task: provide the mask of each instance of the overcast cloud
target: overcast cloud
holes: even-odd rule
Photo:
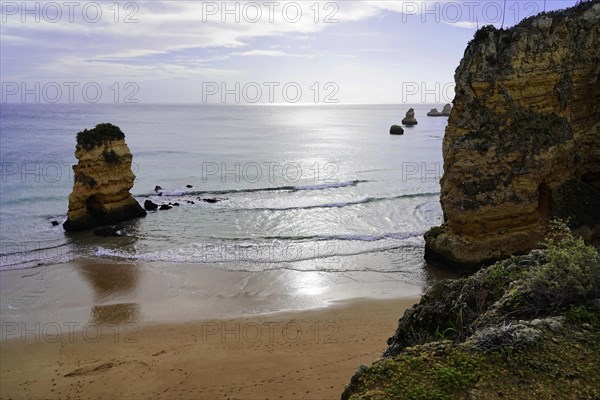
[[[243,102],[248,99],[259,102],[286,102],[282,90],[302,90],[301,103],[323,103],[326,96],[343,103],[399,103],[403,101],[445,103],[451,95],[445,88],[449,84],[467,43],[478,26],[489,24],[509,26],[538,11],[563,8],[573,5],[576,1],[412,1],[389,0],[385,1],[255,1],[214,2],[198,1],[98,1],[94,2],[2,1],[0,35],[3,102],[23,101],[22,89],[30,89],[48,84],[46,97],[52,97],[57,85],[64,90],[59,101],[68,101],[68,91],[73,90],[74,101],[81,101],[81,88],[92,82],[104,90],[100,102],[119,100],[135,91],[134,98],[140,102]],[[222,98],[223,90],[234,90],[237,86],[247,92],[238,99],[232,94]],[[407,99],[407,91],[414,93],[414,86],[420,89]],[[34,95],[27,95],[24,100],[33,101]],[[255,96],[256,90],[262,90],[261,96]]]

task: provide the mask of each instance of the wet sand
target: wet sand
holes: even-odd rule
[[[424,287],[404,283],[405,275],[362,272],[336,272],[280,270],[259,272],[229,271],[204,265],[182,264],[171,265],[156,263],[100,263],[94,260],[79,260],[64,264],[43,266],[36,268],[0,272],[0,323],[25,323],[27,329],[35,324],[76,324],[80,328],[87,324],[111,325],[132,323],[144,326],[159,323],[176,323],[227,317],[241,317],[287,310],[303,310],[322,307],[355,298],[381,299],[420,296]]]
[[[85,399],[162,398],[217,399],[222,398],[269,399],[337,399],[360,363],[369,364],[380,356],[405,309],[418,301],[423,289],[386,274],[370,273],[275,271],[253,272],[229,272],[203,265],[173,265],[140,263],[116,264],[78,260],[65,264],[0,272],[0,398],[7,399],[81,398]]]

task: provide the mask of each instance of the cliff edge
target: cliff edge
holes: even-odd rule
[[[424,294],[420,302],[404,314],[394,335],[388,339],[388,348],[383,357],[372,365],[359,367],[343,394],[341,399],[423,399],[467,399],[471,400],[494,399],[597,399],[600,395],[600,376],[597,371],[600,363],[600,256],[596,250],[571,234],[565,225],[559,225],[557,233],[546,240],[546,250],[534,250],[527,255],[513,257],[484,268],[467,278],[438,282]]]
[[[468,46],[455,75],[456,95],[443,142],[444,174],[441,180],[441,202],[444,214],[444,225],[431,229],[426,235],[425,258],[463,269],[474,269],[483,263],[488,264],[515,254],[524,254],[534,248],[547,231],[548,220],[554,217],[570,219],[570,228],[590,242],[600,238],[600,14],[600,1],[596,0],[582,3],[570,9],[534,16],[507,30],[499,30],[491,26],[480,29]]]
[[[98,226],[114,224],[128,219],[145,216],[146,212],[133,197],[129,192],[133,185],[135,177],[131,169],[132,155],[125,141],[125,136],[118,127],[111,124],[100,124],[90,130],[85,130],[77,134],[77,145],[75,155],[79,163],[73,167],[74,173],[74,183],[73,190],[69,197],[68,219],[63,226],[66,231],[76,231],[88,229]]]

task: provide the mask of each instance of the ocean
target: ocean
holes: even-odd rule
[[[110,262],[137,262],[204,265],[226,270],[253,272],[275,270],[340,272],[346,274],[367,271],[415,285],[425,285],[428,279],[423,258],[424,232],[442,221],[439,180],[443,166],[441,150],[446,118],[427,118],[426,112],[435,105],[413,105],[419,125],[405,128],[404,136],[389,135],[389,126],[400,122],[410,105],[325,105],[300,106],[256,105],[184,105],[2,104],[0,126],[1,189],[0,210],[1,270],[22,269],[79,260]],[[158,204],[179,203],[171,209],[147,213],[147,217],[122,223],[125,236],[104,238],[88,232],[66,234],[62,227],[68,208],[68,196],[72,189],[76,132],[107,121],[120,127],[131,150],[136,180],[131,192],[141,204],[148,198]],[[155,188],[161,186],[160,197]]]

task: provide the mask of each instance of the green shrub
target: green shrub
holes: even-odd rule
[[[77,146],[87,150],[89,150],[102,145],[107,141],[118,140],[123,140],[125,137],[124,133],[116,126],[109,123],[104,123],[96,125],[96,127],[90,130],[85,129],[77,134]]]
[[[469,46],[478,44],[482,42],[487,39],[490,33],[498,32],[498,29],[496,28],[492,25],[487,25],[480,28],[480,29],[475,32],[473,39],[469,42]]]
[[[566,315],[567,321],[576,324],[583,324],[585,323],[593,325],[598,325],[599,321],[599,317],[597,313],[582,305],[572,306],[567,310]]]
[[[556,298],[566,304],[572,304],[583,299],[600,296],[600,261],[598,253],[593,247],[584,243],[583,239],[574,237],[566,223],[562,221],[552,221],[553,233],[545,242],[547,257],[547,266],[541,271],[533,276],[532,288],[539,287],[555,288]]]
[[[540,268],[533,268],[520,280],[510,287],[502,307],[506,311],[510,310],[510,314],[514,317],[533,317],[541,315],[547,315],[575,304],[582,304],[589,300],[600,296],[600,261],[598,253],[592,246],[586,245],[582,239],[574,237],[564,221],[552,221],[552,234],[544,242],[546,263]]]
[[[545,250],[535,250],[524,256],[515,256],[483,269],[467,278],[439,282],[427,291],[418,305],[405,312],[393,337],[388,340],[389,347],[384,358],[354,377],[342,398],[361,399],[404,399],[411,400],[483,398],[539,399],[599,399],[600,377],[597,371],[600,360],[600,316],[595,308],[600,297],[600,256],[595,249],[574,236],[563,221],[553,221],[552,231],[544,243]],[[547,319],[535,322],[540,316]]]

